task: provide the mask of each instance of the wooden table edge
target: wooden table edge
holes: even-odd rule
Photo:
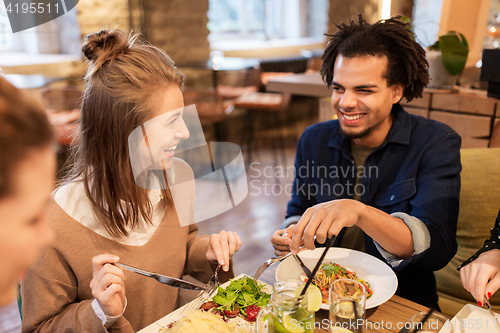
[[[425,312],[429,311],[429,308],[401,297],[394,294],[388,301],[374,308],[366,310],[366,326],[362,333],[375,332],[393,332],[397,333],[402,329],[404,324],[408,322],[411,316],[419,312]],[[329,314],[328,310],[321,310],[316,313],[316,323],[320,323],[319,327],[315,327],[315,333],[319,333],[330,332],[330,330],[326,329],[329,324],[325,325],[325,319],[329,321]],[[440,313],[442,315],[447,319],[451,319],[450,316]]]

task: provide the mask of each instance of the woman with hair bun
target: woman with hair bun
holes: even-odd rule
[[[85,79],[86,87],[82,102],[79,136],[68,178],[56,191],[49,210],[49,220],[55,232],[55,242],[42,255],[29,272],[22,286],[23,308],[23,332],[135,332],[149,325],[172,311],[178,306],[179,298],[178,289],[163,285],[154,280],[121,269],[116,263],[120,262],[180,279],[185,273],[205,282],[211,277],[218,263],[223,267],[219,277],[222,282],[233,276],[229,258],[241,247],[241,240],[236,233],[223,231],[210,236],[198,236],[193,214],[194,190],[193,186],[182,186],[182,191],[169,187],[170,179],[193,179],[192,169],[183,161],[172,156],[179,141],[189,138],[189,132],[182,118],[184,103],[181,91],[185,78],[166,54],[154,46],[139,41],[136,35],[128,37],[120,30],[102,30],[86,36],[82,51],[90,63]],[[153,159],[160,162],[152,164],[141,174],[153,187],[139,186],[133,164],[131,134],[138,129],[145,137],[144,147]],[[190,223],[184,227],[180,220],[182,216],[188,216]],[[144,130],[152,123],[157,133]]]

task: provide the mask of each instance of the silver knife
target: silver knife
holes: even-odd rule
[[[179,289],[198,290],[205,290],[205,288],[184,280],[170,277],[150,272],[140,269],[124,264],[118,262],[116,264],[129,270],[142,275],[156,279],[159,282]]]
[[[500,325],[498,324],[500,324],[499,320],[496,315],[493,311],[491,307],[490,303],[487,297],[485,295],[484,300],[485,304],[490,314],[495,318],[496,322],[495,324],[499,326],[496,326],[497,330],[500,330]]]
[[[312,273],[309,269],[303,262],[298,255],[293,255],[293,252],[292,255],[301,267],[305,274],[308,279],[310,278]],[[290,251],[291,251],[291,247],[289,246],[290,247]]]

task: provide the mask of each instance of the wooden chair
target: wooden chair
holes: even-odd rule
[[[55,129],[56,137],[57,141],[63,148],[69,146],[78,141],[77,132],[78,123],[77,122],[80,116],[80,110],[81,100],[83,93],[81,89],[75,86],[68,86],[60,88],[48,88],[42,91],[42,96],[46,104],[46,111],[49,119]]]
[[[492,133],[490,141],[489,147],[500,147],[500,121],[496,121],[493,127]]]
[[[291,99],[291,94],[271,93],[263,93],[258,92],[244,95],[232,101],[232,103],[235,107],[247,109],[247,122],[245,139],[247,151],[247,164],[250,165],[252,161],[252,153],[253,147],[256,143],[257,133],[259,138],[270,137],[272,146],[274,167],[278,165],[277,149],[281,151],[283,165],[287,166],[284,139],[281,132],[284,126],[291,125],[289,114],[287,112]],[[279,143],[279,149],[277,146],[277,140]],[[258,115],[262,117],[257,118]]]
[[[50,122],[54,127],[55,134],[59,147],[57,154],[57,178],[60,179],[64,177],[66,171],[64,166],[68,164],[71,157],[70,151],[70,147],[78,142],[78,122],[81,112],[80,108],[83,91],[76,86],[69,85],[65,87],[51,87],[47,88],[42,91],[42,96],[46,106],[46,112]]]
[[[234,71],[228,71],[220,72],[217,87],[217,94],[224,100],[231,100],[239,97],[246,94],[257,92],[259,89],[259,70],[254,68],[249,69]]]
[[[221,129],[221,122],[233,111],[234,107],[231,103],[224,101],[214,88],[188,88],[183,92],[184,104],[187,106],[195,104],[200,121],[203,126],[213,126],[215,139],[217,141],[224,141],[224,136]]]
[[[260,61],[259,71],[253,71],[254,74],[253,81],[257,73],[259,92],[248,92],[236,98],[231,101],[234,107],[241,108],[246,110],[246,129],[244,137],[246,144],[247,157],[246,161],[247,165],[251,164],[253,147],[256,145],[256,133],[259,132],[259,138],[264,137],[271,137],[274,166],[278,166],[278,158],[277,154],[278,148],[281,152],[282,160],[283,165],[287,166],[284,139],[282,133],[282,129],[286,127],[288,129],[292,128],[294,137],[298,136],[288,110],[292,94],[270,93],[264,91],[267,83],[270,78],[292,75],[295,73],[302,73],[306,71],[308,58],[303,56],[293,56],[291,57],[281,57],[269,59],[264,59]]]
[[[320,57],[312,57],[308,59],[307,64],[307,68],[306,73],[310,73],[319,72],[321,68],[323,61]]]

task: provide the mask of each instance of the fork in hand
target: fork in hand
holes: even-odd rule
[[[254,281],[258,281],[257,280],[262,274],[266,269],[276,262],[281,261],[282,261],[292,255],[292,252],[287,253],[289,254],[283,255],[285,256],[271,258],[264,262],[258,269],[254,275],[253,278]]]
[[[205,286],[205,290],[201,291],[197,298],[184,307],[184,308],[179,315],[181,318],[186,312],[194,310],[198,308],[209,299],[217,292],[218,286],[218,273],[221,267],[220,263],[216,269],[214,274]]]

